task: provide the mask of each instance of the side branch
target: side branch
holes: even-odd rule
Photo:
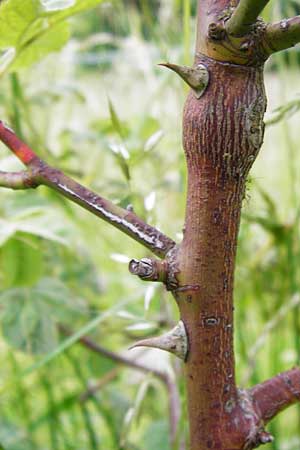
[[[259,15],[270,0],[241,0],[226,25],[227,32],[233,36],[240,37],[245,35],[249,32],[251,27],[256,21]]]
[[[267,423],[278,414],[285,409],[300,400],[300,368],[295,368],[291,370],[280,374],[273,378],[253,387],[249,392],[253,399],[254,406],[265,425]]]
[[[289,19],[284,19],[279,22],[272,24],[268,25],[266,32],[265,38],[270,54],[293,47],[300,42],[300,16],[296,16]]]
[[[10,150],[28,167],[28,172],[23,172],[10,174],[5,172],[0,173],[0,186],[16,189],[22,189],[39,185],[45,185],[51,188],[122,231],[129,236],[150,250],[159,257],[163,257],[175,246],[175,242],[153,227],[147,224],[132,212],[122,208],[103,198],[84,187],[71,178],[67,176],[62,172],[48,165],[42,160],[7,127],[0,120],[0,140],[7,145]]]
[[[35,178],[34,174],[31,174],[30,171],[10,172],[6,172],[0,171],[0,187],[10,188],[16,190],[26,189],[38,187],[38,183],[39,184]]]

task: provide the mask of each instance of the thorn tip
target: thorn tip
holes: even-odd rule
[[[179,320],[179,323],[170,331],[161,336],[145,339],[138,342],[134,345],[129,348],[132,349],[138,347],[146,347],[157,348],[172,353],[181,359],[185,361],[187,357],[188,351],[188,340],[186,330],[183,322]]]
[[[203,95],[208,85],[209,81],[209,74],[208,70],[204,64],[199,64],[194,67],[183,66],[167,62],[165,63],[160,63],[159,66],[165,67],[177,73],[194,91],[198,99]]]

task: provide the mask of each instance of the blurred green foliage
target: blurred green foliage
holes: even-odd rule
[[[147,256],[142,248],[107,225],[44,187],[35,191],[13,192],[2,189],[0,193],[0,308],[2,336],[0,350],[3,363],[0,370],[1,394],[0,441],[6,450],[97,450],[170,450],[168,396],[164,384],[154,377],[120,365],[106,356],[96,354],[76,342],[87,332],[96,343],[130,359],[171,374],[177,380],[182,400],[182,415],[179,433],[182,438],[187,432],[182,369],[170,356],[154,351],[126,350],[136,339],[169,329],[177,318],[177,312],[169,295],[159,286],[147,286],[128,274],[127,265],[129,258]],[[131,205],[138,214],[179,241],[183,224],[186,171],[181,146],[181,112],[185,93],[180,81],[155,65],[164,59],[178,62],[192,57],[196,2],[184,0],[117,0],[111,1],[81,0],[6,0],[0,6],[1,117],[48,162],[61,168],[84,184],[125,207]],[[241,385],[251,385],[300,362],[300,327],[299,304],[300,266],[299,143],[298,57],[296,49],[274,57],[268,67],[266,78],[270,104],[265,144],[249,180],[240,234],[236,283],[236,329],[237,375]],[[300,443],[300,409],[295,405],[270,425],[276,440],[265,449],[298,450]],[[265,18],[272,20],[299,12],[299,1],[272,1]],[[2,145],[0,166],[2,170],[16,170],[21,166]],[[57,327],[59,323],[69,326],[75,334],[65,337]],[[98,384],[95,394],[83,400],[83,393]]]

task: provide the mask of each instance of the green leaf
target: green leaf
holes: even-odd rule
[[[129,154],[127,150],[124,145],[125,144],[111,144],[110,147],[109,147],[113,154],[117,163],[119,166],[127,182],[129,182],[131,178],[130,171],[130,169],[127,161],[129,158]]]
[[[120,120],[112,102],[109,98],[108,100],[109,104],[109,110],[112,123],[115,130],[121,139],[124,140],[126,136],[126,134],[122,124]]]
[[[42,279],[34,288],[19,288],[7,290],[0,297],[0,303],[2,307],[1,314],[1,319],[3,335],[9,344],[20,350],[35,354],[39,354],[52,351],[58,344],[58,340],[56,324],[59,320],[72,320],[75,312],[78,316],[82,312],[82,308],[76,308],[76,302],[78,305],[78,300],[74,298],[65,286],[57,280],[51,279]]]
[[[122,448],[125,446],[128,441],[128,437],[132,426],[139,416],[141,411],[142,404],[146,396],[150,383],[149,378],[146,378],[141,384],[137,393],[135,401],[133,406],[128,409],[124,418],[123,427],[120,439],[120,444]]]
[[[163,450],[170,450],[169,438],[169,434],[168,423],[165,421],[153,421],[145,433],[143,440],[145,450],[154,450],[158,449]]]
[[[0,28],[1,26],[0,45],[1,48],[10,47],[17,47],[28,32],[30,28],[35,22],[38,16],[39,4],[38,0],[9,0],[1,3],[0,12]]]
[[[124,300],[111,308],[100,314],[85,325],[71,336],[66,339],[61,343],[52,351],[36,362],[32,365],[23,370],[22,376],[24,377],[43,367],[60,355],[69,348],[80,339],[80,338],[89,333],[94,329],[101,323],[110,317],[115,315],[116,312],[121,309],[131,301],[129,300]],[[4,385],[3,384],[2,389],[6,388],[9,382]]]
[[[67,241],[64,236],[65,235],[70,234],[70,226],[63,220],[63,216],[59,216],[61,220],[58,220],[58,212],[48,208],[48,207],[35,208],[29,208],[23,211],[20,211],[15,215],[6,219],[0,219],[0,246],[4,245],[5,243],[17,233],[21,233],[30,235],[34,235],[39,237],[65,245],[67,245]]]
[[[17,233],[14,238],[8,240],[3,246],[0,251],[0,265],[3,276],[3,288],[9,288],[13,286],[30,286],[36,283],[43,272],[43,256],[41,251],[40,251],[38,239],[34,236],[26,235],[21,233]]]
[[[48,9],[46,6],[45,11],[48,16],[52,13],[54,18],[56,21],[65,19],[87,10],[93,8],[102,3],[103,0],[73,0],[72,3],[73,6],[70,6],[71,2],[70,0],[42,0],[41,3],[48,4]],[[55,5],[61,4],[60,8],[57,7],[57,11],[53,12],[51,10],[50,4]],[[62,7],[64,3],[65,7]]]
[[[44,353],[49,351],[54,348],[57,343],[57,333],[55,325],[52,320],[48,317],[48,309],[46,305],[31,292],[22,291],[15,292],[7,298],[8,303],[2,316],[2,323],[3,335],[9,344],[21,351],[36,354]]]
[[[15,71],[23,67],[28,67],[32,64],[42,59],[47,54],[52,52],[59,51],[68,41],[70,37],[69,25],[66,23],[59,23],[51,28],[46,33],[42,30],[40,33],[40,37],[37,36],[31,41],[22,47],[22,49],[17,55],[14,62],[11,65],[10,69]]]
[[[0,444],[0,450],[28,450],[32,449],[30,439],[25,439],[26,433],[25,429],[20,426],[12,421],[12,419],[9,420],[2,415],[0,426],[0,437],[2,444]],[[5,447],[2,446],[5,445]]]
[[[148,152],[154,149],[158,144],[161,140],[163,138],[164,134],[162,130],[158,130],[150,136],[147,140],[144,145],[144,151],[147,152]]]
[[[30,65],[35,62],[38,61],[49,53],[60,50],[69,39],[69,27],[65,20],[70,17],[100,4],[102,0],[8,0],[1,3],[0,8],[0,26],[1,30],[0,41],[0,50],[3,54],[0,58],[0,74],[8,70],[15,70]]]

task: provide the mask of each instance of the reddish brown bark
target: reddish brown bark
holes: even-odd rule
[[[227,450],[242,449],[249,436],[256,433],[254,427],[259,428],[253,418],[247,420],[241,410],[234,375],[233,330],[233,278],[237,236],[246,177],[261,144],[263,133],[262,117],[265,110],[265,98],[262,74],[262,69],[237,66],[217,62],[200,55],[195,61],[205,64],[210,74],[210,85],[199,102],[191,92],[186,103],[183,123],[184,141],[188,170],[188,193],[184,237],[178,256],[180,286],[187,286],[186,290],[177,295],[177,302],[188,333],[190,349],[186,366],[189,407],[191,450],[222,449]]]
[[[264,423],[268,422],[280,412],[300,400],[300,368],[295,368],[289,371],[279,374],[279,375],[256,386],[250,390],[250,394],[253,398],[254,406]]]

